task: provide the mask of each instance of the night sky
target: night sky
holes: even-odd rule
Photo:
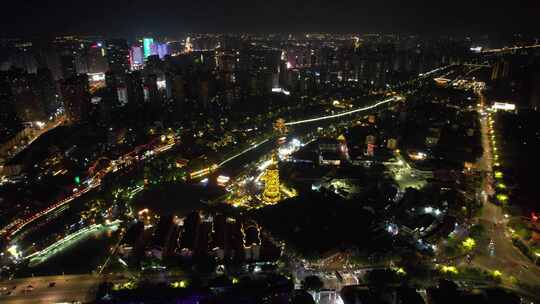
[[[390,32],[440,34],[470,34],[522,32],[536,34],[540,32],[540,0],[494,0],[490,1],[480,0],[429,1],[425,0],[375,0],[371,1],[357,0],[306,0],[302,1],[292,0],[240,0],[219,1],[201,0],[184,1],[159,0],[6,0],[2,4],[0,23],[0,35],[11,36],[75,34],[134,35],[151,33],[172,35],[190,31],[221,32],[225,31],[278,32],[324,31],[333,32]]]

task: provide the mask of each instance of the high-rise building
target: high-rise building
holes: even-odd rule
[[[123,74],[127,73],[130,69],[129,60],[129,49],[126,40],[122,39],[116,39],[112,40],[107,40],[107,57],[109,68],[109,70],[117,74]]]
[[[21,70],[12,70],[10,73],[10,83],[14,106],[18,116],[23,121],[42,121],[46,119],[46,115],[44,105],[40,99],[40,93],[37,85],[37,79],[35,74],[29,74]]]
[[[209,81],[207,80],[203,80],[200,82],[199,91],[199,98],[201,103],[204,108],[208,107],[209,99]]]
[[[106,49],[101,42],[93,44],[88,48],[86,58],[88,70],[88,74],[105,73],[108,69],[108,63]]]
[[[154,39],[152,38],[143,38],[143,51],[144,59],[152,55],[152,49],[151,51],[152,46],[154,43]]]
[[[14,135],[21,127],[20,121],[15,113],[13,102],[11,96],[11,89],[8,72],[0,71],[0,142],[3,142]]]
[[[139,46],[133,46],[130,52],[130,56],[131,60],[130,61],[132,70],[136,70],[141,68],[143,66],[145,57],[144,58],[143,48]]]
[[[87,75],[79,75],[62,81],[61,86],[61,94],[64,105],[67,120],[69,123],[76,124],[82,122],[86,117],[89,112],[90,105],[89,82]]]
[[[143,83],[141,74],[138,70],[133,72],[126,75],[126,84],[128,95],[128,105],[133,108],[137,107],[139,105],[143,103],[144,97]]]
[[[117,97],[118,101],[121,106],[125,106],[128,102],[129,101],[128,94],[127,86],[123,84],[117,87]]]
[[[60,65],[62,77],[63,79],[67,79],[71,78],[77,74],[75,62],[75,55],[67,51],[62,52],[59,57],[60,59]]]
[[[157,76],[154,74],[152,74],[145,77],[144,84],[144,100],[145,102],[149,102],[153,104],[157,102],[158,100]]]
[[[58,109],[60,105],[58,102],[57,94],[57,90],[53,76],[51,71],[47,68],[41,68],[37,70],[36,83],[37,88],[39,97],[43,106],[45,112],[47,116],[53,115]]]
[[[83,59],[86,48],[86,43],[75,37],[69,36],[67,37],[59,37],[55,39],[54,44],[56,52],[58,55],[59,65],[61,74],[61,78],[66,79],[74,77],[77,73],[82,72],[87,73],[88,71]]]
[[[157,46],[157,53],[156,53],[159,57],[160,59],[164,59],[164,57],[170,54],[169,49],[169,47],[167,43],[158,43]]]
[[[36,49],[32,42],[28,41],[18,41],[12,45],[13,49],[6,63],[12,67],[21,69],[29,73],[36,73],[37,68],[38,64],[36,56]]]

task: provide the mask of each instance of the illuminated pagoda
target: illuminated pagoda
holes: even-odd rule
[[[286,135],[288,131],[285,121],[283,118],[278,118],[274,124],[274,130],[278,132],[281,135]]]
[[[263,194],[263,201],[267,204],[275,204],[280,201],[281,197],[280,190],[279,171],[278,164],[275,154],[274,153],[272,156],[272,163],[266,170],[264,178],[265,184],[265,188]]]

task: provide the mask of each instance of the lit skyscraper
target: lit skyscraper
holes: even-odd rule
[[[154,43],[154,42],[153,38],[143,38],[143,51],[144,57],[145,59],[151,55],[152,55],[152,50],[151,48]]]
[[[164,43],[160,43],[158,44],[157,45],[157,55],[158,55],[160,59],[162,59],[166,56],[169,55],[169,48],[168,44]]]
[[[132,68],[134,68],[142,66],[144,63],[144,57],[143,48],[142,48],[138,46],[133,46],[131,49],[131,60]]]

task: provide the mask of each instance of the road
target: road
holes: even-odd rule
[[[11,291],[11,295],[0,295],[0,302],[6,304],[46,304],[68,302],[79,301],[85,303],[94,300],[94,292],[101,280],[99,276],[88,274],[82,275],[72,275],[60,276],[42,277],[19,279],[8,281],[0,282],[0,289],[6,289]],[[30,285],[34,288],[28,292],[23,291]],[[48,287],[51,282],[55,283],[55,287]],[[12,289],[15,285],[16,289]]]
[[[523,282],[535,285],[540,285],[540,269],[535,265],[514,246],[510,236],[507,231],[505,218],[502,209],[498,206],[489,201],[487,194],[493,193],[493,188],[491,175],[494,161],[492,148],[490,140],[490,128],[487,117],[480,116],[482,143],[484,154],[478,163],[479,168],[482,172],[486,172],[486,178],[483,179],[482,186],[483,209],[482,214],[479,220],[486,226],[488,233],[488,238],[492,241],[494,250],[490,253],[488,248],[482,248],[480,254],[476,255],[472,262],[472,264],[488,270],[498,270],[507,276],[512,276]],[[480,92],[481,104],[485,104],[483,95]]]
[[[422,171],[414,168],[410,166],[399,152],[395,154],[397,161],[395,162],[388,162],[384,163],[393,175],[401,190],[404,191],[409,187],[417,189],[421,189],[423,187],[427,184],[427,178],[432,178],[433,176],[432,172],[428,171]]]
[[[0,290],[6,289],[12,293],[9,295],[4,295],[5,291],[0,292],[0,303],[5,304],[38,304],[69,303],[76,302],[87,303],[95,300],[97,289],[100,283],[105,281],[113,283],[124,283],[129,281],[131,277],[137,277],[141,275],[140,273],[118,273],[114,274],[106,274],[102,275],[94,274],[68,275],[48,276],[26,278],[0,282]],[[144,278],[152,283],[173,282],[189,278],[184,272],[178,271],[169,271],[167,272],[157,272],[149,274],[144,274]],[[30,284],[33,288],[32,291],[24,291]],[[51,282],[55,283],[55,287],[48,287]],[[202,277],[202,279],[208,279],[208,277]]]
[[[28,127],[24,130],[28,130],[31,134],[30,138],[24,138],[27,142],[22,143],[18,140],[18,136],[12,140],[0,146],[0,158],[4,157],[8,159],[11,159],[24,150],[28,147],[36,140],[42,135],[54,129],[64,123],[67,118],[63,115],[58,117],[51,121],[44,123],[37,128],[34,122],[33,127]]]

